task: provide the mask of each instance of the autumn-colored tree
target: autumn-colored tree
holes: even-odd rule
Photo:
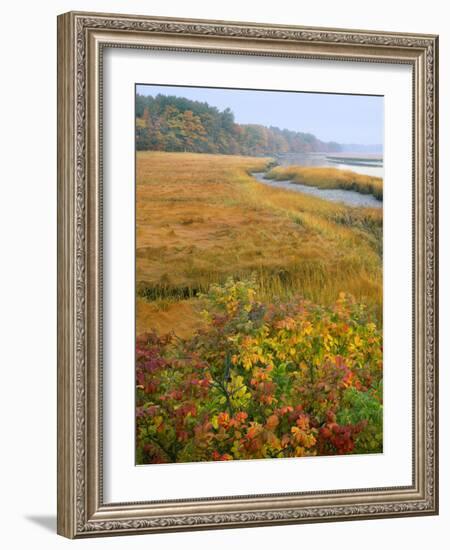
[[[206,132],[201,122],[200,118],[188,110],[183,113],[183,124],[182,128],[185,151],[195,151],[201,148],[203,142],[207,141]]]
[[[136,149],[143,150],[185,151],[212,153],[253,155],[269,155],[275,153],[315,151],[338,151],[342,148],[336,143],[325,143],[310,134],[253,124],[236,124],[232,111],[228,108],[222,111],[203,102],[193,101],[182,97],[159,95],[155,97],[136,95]]]

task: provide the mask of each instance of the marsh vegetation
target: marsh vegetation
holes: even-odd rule
[[[256,273],[259,294],[268,301],[276,296],[287,299],[297,294],[320,304],[332,304],[340,292],[348,292],[372,309],[381,318],[382,273],[381,266],[382,212],[375,208],[353,208],[309,196],[271,188],[256,181],[250,173],[264,170],[271,159],[233,156],[186,153],[137,152],[137,196],[136,233],[137,333],[154,328],[163,331],[174,330],[184,336],[201,325],[196,297],[202,292],[207,292],[211,284],[225,282],[228,277],[246,278]]]
[[[370,194],[381,201],[383,197],[383,182],[382,178],[356,173],[350,170],[343,170],[335,168],[317,167],[289,166],[277,166],[267,172],[267,178],[279,181],[289,180],[295,183],[316,187],[323,189],[339,189],[350,190],[365,194]]]

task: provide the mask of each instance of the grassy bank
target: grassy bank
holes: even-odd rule
[[[293,166],[278,166],[268,172],[267,177],[278,181],[289,180],[293,182],[325,189],[336,189],[353,190],[365,194],[371,194],[381,201],[383,197],[383,182],[382,178],[359,174],[348,170],[343,170],[336,168],[313,167]]]
[[[202,325],[197,295],[208,291],[211,284],[222,283],[230,276],[246,279],[255,272],[260,296],[269,301],[276,297],[287,298],[299,295],[323,305],[333,304],[341,292],[348,292],[358,300],[381,313],[382,279],[381,245],[382,231],[382,213],[380,209],[352,208],[313,197],[266,186],[251,177],[250,172],[264,171],[270,159],[186,153],[137,152],[136,264],[137,300],[137,334],[154,328],[164,333],[173,330],[180,336],[187,336]]]

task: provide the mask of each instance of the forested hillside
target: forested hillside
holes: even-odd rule
[[[136,99],[136,150],[157,150],[261,156],[277,153],[324,152],[338,152],[342,150],[341,144],[333,142],[323,142],[311,134],[255,124],[239,124],[235,122],[233,112],[228,108],[222,111],[204,102],[194,101],[175,96],[158,95],[154,97],[137,94]]]

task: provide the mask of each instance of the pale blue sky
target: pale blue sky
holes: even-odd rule
[[[159,94],[173,95],[207,103],[221,110],[229,107],[234,114],[236,123],[253,123],[284,128],[291,130],[311,133],[323,141],[334,141],[346,144],[370,145],[383,143],[384,121],[384,106],[383,97],[377,96],[291,92],[282,92],[209,88],[150,85],[137,85],[136,89],[138,94],[155,96]]]

